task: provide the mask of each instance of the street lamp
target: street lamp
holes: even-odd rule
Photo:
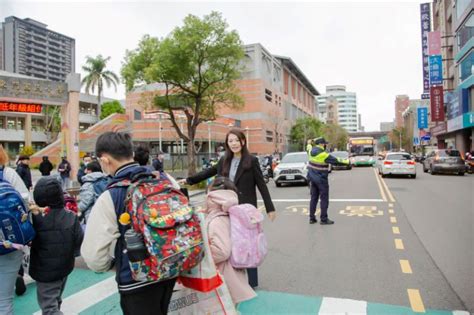
[[[249,128],[247,125],[245,128],[246,133],[247,145],[248,150],[250,150],[250,143],[249,132]]]
[[[212,121],[207,121],[208,129],[208,157],[210,161],[211,158],[211,127]]]
[[[161,115],[160,113],[158,117],[159,127],[159,149],[160,153],[163,152],[162,149],[162,124]]]

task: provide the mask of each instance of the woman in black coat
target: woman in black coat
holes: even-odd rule
[[[248,203],[257,207],[257,201],[256,186],[262,195],[268,217],[272,222],[275,218],[275,208],[263,177],[258,159],[250,154],[247,148],[245,135],[239,130],[234,129],[228,132],[226,136],[225,147],[226,151],[224,156],[219,160],[218,164],[202,171],[179,182],[181,184],[188,184],[193,185],[216,175],[227,177],[231,179],[238,189],[239,204]],[[253,287],[258,286],[258,276],[256,268],[248,269],[249,284]]]

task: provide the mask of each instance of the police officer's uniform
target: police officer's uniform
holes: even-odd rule
[[[311,198],[310,205],[310,223],[312,224],[318,222],[315,216],[318,200],[321,197],[321,216],[320,214],[321,224],[332,224],[335,222],[328,219],[328,215],[327,213],[329,202],[329,187],[328,180],[329,164],[345,164],[338,161],[338,159],[326,152],[323,145],[327,143],[324,138],[320,137],[313,140],[313,144],[307,144],[307,151],[309,156],[308,173],[308,179],[310,183]]]

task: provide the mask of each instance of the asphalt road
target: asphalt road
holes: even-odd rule
[[[276,188],[272,181],[268,185],[278,213],[277,221],[264,223],[270,249],[268,257],[259,269],[261,290],[276,291],[314,296],[335,297],[406,306],[416,310],[430,309],[459,310],[474,310],[473,245],[473,175],[460,176],[432,176],[419,170],[417,179],[399,178],[383,179],[376,175],[373,168],[356,168],[350,171],[337,171],[330,175],[330,201],[329,217],[337,222],[334,226],[308,225],[309,188],[305,186],[293,186]]]

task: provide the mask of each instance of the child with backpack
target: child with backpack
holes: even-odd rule
[[[231,222],[229,216],[229,209],[234,206],[238,205],[238,201],[237,188],[228,178],[219,176],[211,184],[208,190],[206,205],[208,235],[212,256],[218,270],[223,275],[233,301],[236,304],[254,298],[256,294],[247,281],[247,277],[246,270],[234,268],[231,263],[232,246],[233,247],[231,236]]]
[[[100,195],[91,210],[83,244],[81,250],[81,254],[89,268],[97,272],[109,271],[115,263],[116,277],[120,298],[120,305],[124,314],[155,315],[167,314],[176,279],[181,271],[189,270],[198,264],[202,255],[202,238],[199,223],[193,212],[192,208],[188,206],[186,197],[179,192],[179,187],[174,187],[163,172],[158,179],[145,167],[139,165],[133,158],[133,148],[130,134],[117,132],[105,132],[96,141],[96,154],[105,173],[113,176],[105,192]]]
[[[92,207],[97,199],[103,191],[105,191],[108,181],[107,175],[103,173],[100,165],[98,161],[89,162],[85,168],[85,176],[82,177],[82,181],[83,183],[80,190],[78,207],[81,214],[81,219],[83,219],[84,223],[87,223]]]
[[[48,176],[40,178],[36,185],[33,194],[36,206],[32,206],[33,210],[33,225],[37,234],[33,240],[31,249],[29,274],[36,281],[38,302],[43,314],[63,314],[60,310],[62,301],[61,297],[64,290],[68,275],[73,271],[75,262],[75,251],[79,249],[83,239],[83,233],[76,215],[69,211],[65,210],[65,202],[61,185],[55,177]],[[39,211],[39,207],[44,208],[43,211]]]
[[[27,208],[29,193],[24,183],[15,170],[6,166],[10,160],[2,145],[0,145],[0,314],[5,315],[9,315],[13,314],[13,295],[15,286],[15,282],[19,279],[18,273],[22,262],[23,254],[21,246],[26,244],[32,240],[34,236],[34,231],[27,214]]]

